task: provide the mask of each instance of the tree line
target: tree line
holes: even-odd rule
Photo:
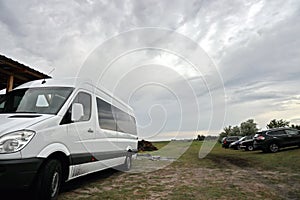
[[[220,133],[219,138],[221,138],[229,136],[243,136],[254,135],[259,129],[258,130],[257,125],[254,121],[254,119],[249,119],[246,121],[241,123],[240,126],[232,126],[230,125],[226,127],[224,127],[223,131]],[[266,126],[267,129],[277,128],[284,127],[289,127],[294,128],[300,130],[300,125],[290,124],[290,122],[282,119],[278,120],[276,119],[272,119]]]
[[[239,125],[233,126],[230,125],[226,127],[225,126],[223,130],[219,135],[219,139],[220,141],[223,137],[232,136],[244,136],[255,135],[256,132],[260,130],[257,127],[257,123],[254,122],[254,119],[248,119],[247,121],[243,122]],[[290,122],[282,119],[276,120],[278,119],[272,119],[266,126],[267,129],[277,128],[284,127],[289,127],[300,130],[300,125],[290,124]],[[196,139],[194,140],[202,141],[205,139],[215,139],[215,137],[214,136],[210,136],[198,135]]]

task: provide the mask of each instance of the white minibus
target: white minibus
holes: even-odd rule
[[[95,86],[87,82],[76,79],[46,79],[25,83],[0,98],[0,189],[33,189],[33,193],[37,199],[56,199],[62,183],[81,176],[108,168],[119,166],[126,170],[130,170],[132,155],[137,152],[137,145],[138,141],[135,117],[132,109],[122,101],[112,96],[107,90]]]

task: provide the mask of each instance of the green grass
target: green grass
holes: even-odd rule
[[[237,150],[225,149],[221,147],[221,144],[217,143],[209,154],[205,158],[201,159],[194,159],[198,157],[199,151],[203,143],[194,141],[190,146],[188,150],[183,154],[175,164],[184,164],[190,166],[226,168],[225,164],[219,161],[226,161],[230,163],[239,167],[244,167],[256,169],[261,170],[274,170],[282,172],[296,173],[300,173],[300,148],[296,147],[286,148],[277,153],[264,153],[260,151],[249,151]],[[167,142],[155,142],[154,145],[158,147],[163,147],[167,145]],[[160,154],[156,152],[152,152],[153,155]],[[178,146],[182,145],[178,141]]]
[[[59,196],[59,199],[164,199],[300,199],[300,148],[295,148],[285,149],[275,154],[269,153],[263,153],[259,151],[248,152],[228,149],[223,149],[219,143],[216,144],[208,155],[202,159],[198,158],[200,148],[205,145],[201,142],[195,141],[191,143],[178,141],[173,143],[163,142],[155,142],[154,145],[160,149],[154,152],[143,152],[170,158],[176,158],[176,161],[170,162],[165,167],[163,161],[139,160],[134,167],[160,166],[164,166],[163,168],[152,172],[134,173],[129,173],[115,172],[109,176],[104,176],[105,172],[100,172],[99,178],[95,175],[91,178],[84,179],[83,183],[73,189],[66,191]]]

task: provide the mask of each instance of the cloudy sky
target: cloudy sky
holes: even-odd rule
[[[90,78],[97,84],[110,90],[117,96],[132,106],[137,117],[141,138],[169,138],[178,137],[185,138],[192,137],[195,132],[217,134],[223,126],[240,124],[240,122],[253,117],[261,129],[273,118],[282,118],[300,124],[300,4],[298,0],[247,1],[243,0],[189,1],[133,1],[100,1],[86,0],[64,1],[44,1],[30,0],[22,2],[12,0],[0,1],[0,53],[45,73],[55,70],[51,75],[55,78],[81,76]]]

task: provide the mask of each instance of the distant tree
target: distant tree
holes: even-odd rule
[[[239,126],[234,126],[231,131],[230,136],[237,136],[241,135],[241,131]]]
[[[241,135],[245,136],[246,135],[254,135],[258,130],[257,125],[254,121],[254,119],[249,119],[245,122],[242,122],[240,126],[240,129]]]
[[[296,125],[292,124],[291,127],[292,128],[300,130],[300,125]]]
[[[228,127],[224,127],[223,131],[224,130],[222,133],[226,136],[230,135],[232,131],[232,126],[229,125]]]
[[[205,136],[203,135],[198,135],[196,140],[201,141],[203,141],[205,138]]]
[[[228,127],[224,127],[223,131],[220,133],[219,138],[219,142],[221,142],[222,138],[226,137],[230,135],[232,130],[232,127],[229,125]]]
[[[268,123],[266,127],[269,129],[274,128],[284,127],[288,127],[290,122],[288,121],[286,121],[282,119],[278,120],[274,119],[270,121],[269,124]]]
[[[224,127],[222,132],[220,133],[220,137],[225,137],[229,135],[230,135],[232,128],[230,125],[228,127]]]
[[[214,136],[208,135],[209,136],[205,136],[205,140],[214,140],[218,139],[218,136]]]

